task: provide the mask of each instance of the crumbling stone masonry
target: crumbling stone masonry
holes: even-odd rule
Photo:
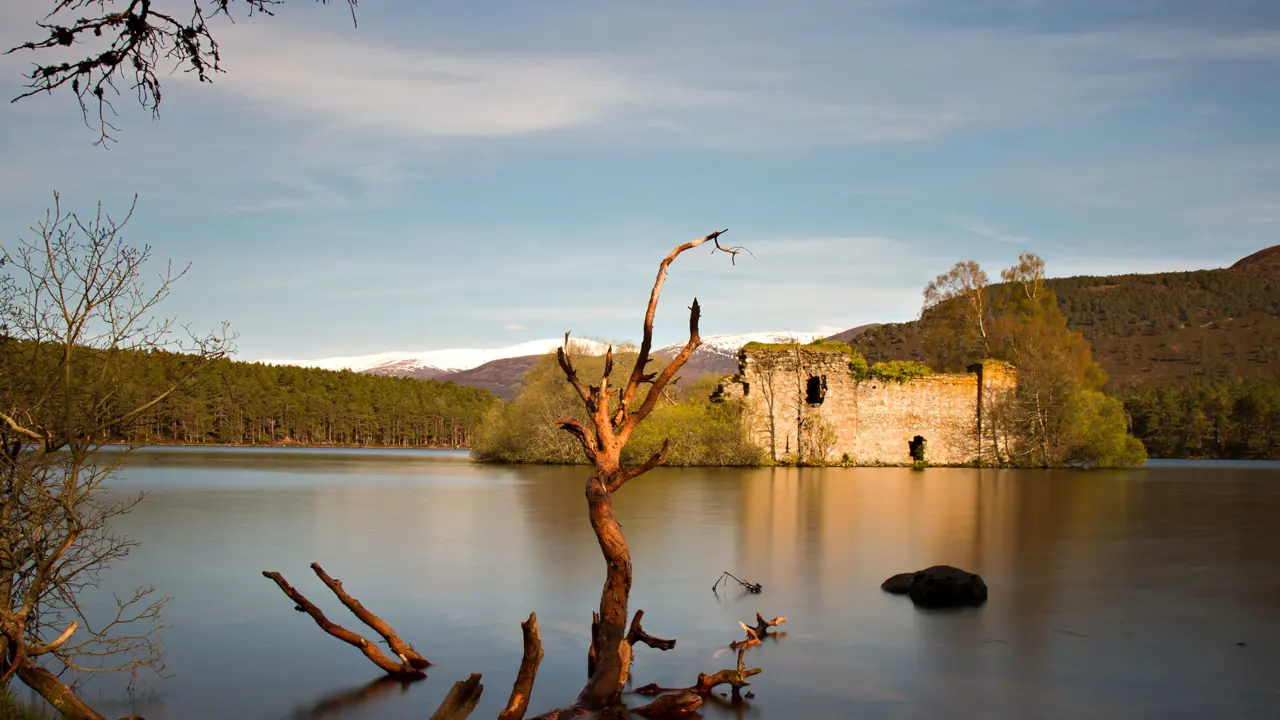
[[[739,373],[724,379],[717,392],[723,397],[740,399],[744,405],[746,427],[751,439],[768,453],[772,439],[776,456],[780,459],[801,449],[798,437],[804,442],[804,461],[840,462],[847,453],[849,462],[859,465],[911,465],[913,449],[923,440],[925,460],[932,465],[962,465],[989,461],[991,440],[980,443],[994,407],[1016,388],[1016,369],[1005,363],[990,360],[970,367],[968,373],[934,374],[901,382],[873,378],[857,380],[849,368],[850,355],[838,347],[803,345],[745,347],[740,353]]]

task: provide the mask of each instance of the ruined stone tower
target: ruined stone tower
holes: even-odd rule
[[[857,465],[910,465],[913,448],[922,447],[926,461],[935,465],[958,465],[982,462],[984,417],[1016,388],[1016,370],[1004,362],[988,361],[972,366],[967,373],[932,374],[899,382],[871,376],[859,379],[851,369],[849,348],[841,343],[805,345],[772,345],[750,344],[740,351],[739,373],[724,379],[718,389],[722,397],[740,399],[744,404],[745,424],[751,440],[768,452],[772,444],[777,458],[803,451],[806,462],[839,462],[844,456]]]

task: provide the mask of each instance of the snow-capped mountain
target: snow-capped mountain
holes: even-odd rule
[[[692,355],[682,371],[682,376],[695,377],[708,373],[719,375],[727,375],[736,372],[738,363],[738,352],[742,346],[750,342],[773,343],[784,343],[793,340],[804,343],[830,335],[834,331],[800,332],[777,331],[737,334],[720,334],[703,336],[701,345]],[[654,351],[655,356],[666,359],[674,358],[685,343],[681,342],[660,348]]]
[[[266,364],[314,367],[332,370],[347,369],[363,373],[431,378],[472,369],[496,360],[511,358],[542,355],[554,351],[561,346],[563,339],[545,339],[499,348],[465,349],[446,349],[415,352],[387,352],[367,355],[335,357],[312,360],[267,359],[260,361]],[[571,350],[588,354],[604,353],[605,345],[594,340],[571,339]]]
[[[560,347],[562,338],[532,341],[502,348],[472,349],[447,349],[418,352],[388,352],[368,355],[335,357],[312,360],[262,360],[266,364],[315,367],[333,370],[349,369],[356,372],[452,381],[457,384],[485,388],[506,399],[514,398],[524,374],[542,356]],[[737,351],[748,342],[784,343],[794,339],[803,343],[832,335],[835,330],[822,330],[815,332],[767,332],[707,335],[681,372],[690,379],[704,374],[729,375],[737,370]],[[578,354],[602,354],[607,346],[599,341],[571,338],[571,349]],[[684,343],[680,342],[655,349],[653,353],[656,358],[668,360],[676,355]]]
[[[786,343],[794,340],[801,343],[807,343],[834,333],[837,329],[806,333],[789,332],[785,331],[736,334],[722,334],[703,336],[699,351],[712,351],[731,354],[735,356],[740,348],[749,342],[772,343]],[[685,343],[681,342],[661,348],[655,352],[674,356]]]

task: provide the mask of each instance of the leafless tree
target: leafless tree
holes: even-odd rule
[[[835,427],[818,412],[812,412],[807,415],[803,422],[803,435],[798,443],[810,464],[819,465],[827,463],[832,452],[838,444],[838,435]]]
[[[107,118],[115,114],[110,100],[121,94],[117,82],[127,86],[142,106],[158,117],[162,97],[159,73],[176,70],[195,74],[201,82],[212,82],[213,75],[222,72],[220,49],[208,24],[220,16],[230,20],[235,12],[272,14],[272,8],[285,0],[43,0],[51,6],[48,13],[38,25],[42,36],[7,50],[7,54],[22,51],[36,51],[42,59],[56,56],[59,49],[84,44],[84,49],[48,62],[36,62],[26,76],[25,90],[14,101],[68,87],[77,98],[87,125],[93,113],[98,121],[99,143],[105,143],[117,129]],[[358,0],[346,0],[351,8],[353,23]]]
[[[631,480],[662,464],[668,448],[668,443],[641,465],[624,468],[620,456],[634,429],[654,410],[663,392],[701,343],[699,332],[700,306],[695,298],[690,308],[689,336],[684,346],[660,372],[651,373],[646,369],[651,360],[653,325],[661,291],[672,262],[682,253],[711,241],[717,243],[722,230],[677,246],[661,261],[645,313],[641,346],[626,385],[618,391],[608,387],[614,357],[611,349],[607,352],[604,370],[598,385],[584,385],[572,363],[567,341],[558,354],[561,368],[588,410],[589,425],[567,417],[559,421],[560,426],[578,439],[593,468],[585,489],[591,523],[606,561],[607,571],[592,641],[593,672],[578,701],[581,706],[595,710],[617,705],[631,664],[631,645],[626,642],[629,598],[632,581],[630,553],[612,507],[613,494]],[[640,391],[644,385],[648,388],[641,398]]]
[[[82,607],[81,591],[98,585],[103,569],[127,555],[136,543],[112,531],[111,520],[135,507],[141,495],[114,502],[102,493],[120,461],[96,452],[147,411],[198,379],[212,361],[230,350],[225,327],[214,335],[177,340],[175,322],[154,317],[154,311],[183,273],[167,265],[151,290],[142,280],[151,252],[125,243],[122,232],[134,208],[119,222],[101,210],[87,219],[64,211],[55,193],[54,206],[32,230],[36,236],[1,250],[5,273],[0,279],[0,445],[0,646],[0,678],[6,683],[15,675],[70,719],[100,719],[59,677],[61,673],[158,670],[163,667],[158,636],[163,599],[146,587],[121,600],[111,617],[101,618]],[[166,377],[158,387],[145,388],[126,379],[126,366],[143,354],[163,354]]]
[[[1017,264],[1000,272],[1001,281],[1020,291],[1025,300],[1033,303],[1039,301],[1045,293],[1045,259],[1031,252],[1021,252],[1019,256],[1019,260]]]
[[[925,287],[924,294],[924,311],[945,305],[958,309],[961,315],[965,332],[971,344],[985,357],[989,356],[991,350],[988,338],[988,326],[990,318],[989,278],[975,261],[970,260],[956,263],[951,270],[938,276]]]
[[[759,390],[763,399],[768,415],[768,425],[771,461],[776,463],[778,459],[777,448],[777,412],[779,397],[778,376],[781,371],[779,357],[776,353],[764,352],[758,354],[753,359],[756,375],[759,379]]]

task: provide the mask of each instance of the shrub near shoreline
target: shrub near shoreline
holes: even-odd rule
[[[747,440],[743,427],[741,405],[734,401],[712,402],[710,398],[718,379],[708,374],[691,382],[683,381],[670,387],[666,396],[646,422],[637,428],[622,457],[626,464],[640,464],[660,449],[665,438],[670,440],[665,466],[758,466],[765,459],[762,451]],[[544,464],[583,464],[587,462],[578,443],[554,423],[557,417],[571,417],[586,422],[585,411],[574,389],[565,382],[554,355],[547,355],[525,374],[520,394],[512,401],[495,406],[489,411],[474,437],[472,454],[477,460],[489,462]],[[637,355],[632,350],[616,353],[610,385],[617,388],[624,385]],[[599,377],[604,363],[602,356],[574,357],[574,362],[581,377]]]

